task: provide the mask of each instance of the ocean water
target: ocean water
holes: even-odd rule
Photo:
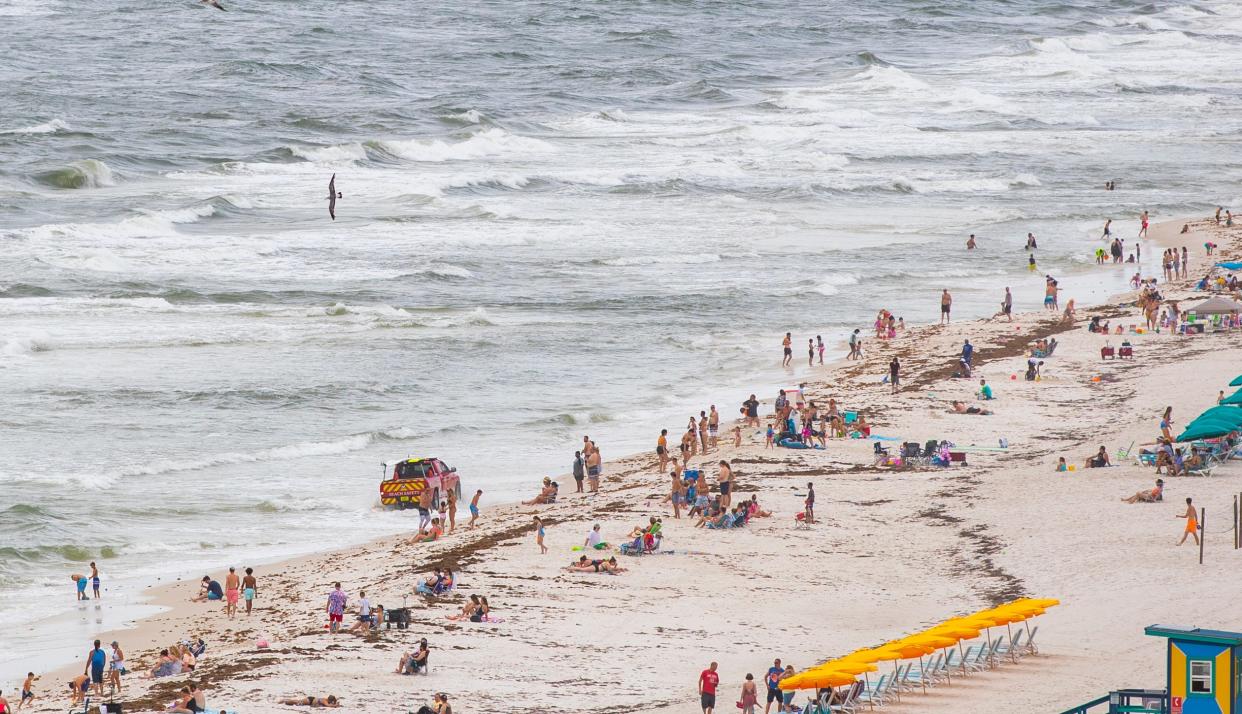
[[[1144,208],[1158,219],[1240,202],[1242,7],[1230,2],[903,1],[880,4],[662,1],[357,2],[224,0],[227,14],[181,0],[0,0],[0,347],[0,611],[13,627],[0,628],[0,683],[56,643],[31,623],[74,605],[67,576],[96,559],[114,596],[158,578],[336,546],[410,529],[409,515],[374,511],[380,462],[413,454],[441,456],[492,503],[532,491],[542,474],[564,472],[583,433],[595,437],[607,458],[651,447],[658,431],[715,402],[728,417],[742,398],[815,373],[778,368],[780,335],[793,331],[797,358],[810,335],[834,342],[886,306],[912,324],[935,320],[940,288],[954,290],[957,314],[991,314],[1009,284],[1020,310],[1039,304],[1043,271],[1066,278],[1080,302],[1117,290],[1128,270],[1092,264],[1104,217],[1129,240]],[[1026,271],[1026,232],[1038,235],[1039,274]],[[324,199],[331,174],[344,195],[331,222]],[[74,636],[105,624],[83,614]],[[967,233],[980,235],[980,250],[962,250]]]

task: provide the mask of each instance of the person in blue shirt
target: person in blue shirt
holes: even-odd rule
[[[968,339],[964,343],[962,350],[962,361],[968,365],[972,365],[972,358],[974,349]]]
[[[778,683],[784,671],[780,658],[774,660],[774,665],[768,669],[765,677],[765,681],[767,688],[767,701],[764,712],[768,714],[773,702],[777,702],[778,712],[782,707],[782,693],[778,686]]]
[[[994,398],[992,388],[987,384],[985,379],[981,379],[980,382],[979,398],[986,400],[990,400]]]
[[[195,602],[210,601],[218,601],[223,599],[223,588],[218,582],[205,575],[201,581],[199,594],[195,597],[191,599]]]
[[[88,655],[86,668],[84,670],[84,675],[89,671],[90,681],[95,688],[97,696],[103,697],[103,682],[104,668],[106,660],[106,655],[101,646],[101,641],[97,639],[94,641],[92,650]]]

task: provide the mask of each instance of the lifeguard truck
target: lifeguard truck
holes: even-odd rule
[[[390,473],[387,463],[382,464],[384,477],[379,486],[380,502],[384,507],[402,509],[417,507],[421,496],[425,489],[431,489],[433,509],[452,490],[460,501],[461,493],[461,484],[455,468],[448,466],[437,458],[408,458],[394,464]]]

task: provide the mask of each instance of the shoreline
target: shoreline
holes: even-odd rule
[[[880,344],[868,337],[868,353],[862,362],[848,362],[842,357],[826,364],[822,374],[807,380],[809,394],[823,394],[826,382],[837,381],[833,393],[844,401],[845,395],[862,400],[869,389],[873,390],[883,369],[877,369],[891,353],[904,353],[903,364],[914,365],[913,378],[902,387],[902,394],[917,399],[920,392],[940,389],[944,382],[944,365],[934,366],[934,360],[945,361],[948,357],[919,355],[919,343],[931,342],[950,333],[955,336],[969,329],[987,329],[992,320],[982,318],[957,322],[947,327],[932,325],[912,326],[895,340]],[[170,638],[180,639],[179,633],[193,635],[198,622],[209,619],[218,625],[219,614],[205,615],[200,607],[185,602],[189,595],[181,590],[187,587],[194,589],[193,582],[180,580],[146,589],[142,596],[149,598],[152,606],[167,607],[166,611],[141,619],[134,629],[105,632],[104,641],[119,638],[134,662],[149,657],[148,649],[159,642],[170,643]],[[455,537],[436,543],[434,548],[415,549],[422,562],[416,572],[421,574],[438,564],[451,564],[468,568],[480,564],[481,552],[508,545],[509,541],[528,535],[533,527],[530,523],[520,524],[520,517],[529,516],[532,508],[514,504],[500,504],[485,507],[486,525],[477,532],[479,536],[473,543],[462,543]],[[648,467],[655,457],[649,453],[629,455],[606,463],[604,487],[612,486],[595,499],[590,515],[598,519],[631,512],[635,505],[634,499],[626,501],[627,492],[642,489],[646,495],[638,498],[650,509],[661,496],[662,478],[656,478],[654,485],[646,482],[653,478]],[[1061,326],[1057,313],[1035,311],[1016,314],[1021,320],[1021,326],[1034,328],[1026,331],[1019,330],[996,345],[980,349],[977,371],[981,372],[984,365],[1006,363],[1025,354],[1025,347],[1036,334],[1059,334],[1075,330],[1087,313],[1111,314],[1122,309],[1121,302],[1126,293],[1121,293],[1098,305],[1080,307],[1080,316],[1075,325]],[[322,573],[325,565],[343,566],[347,563],[364,562],[380,570],[391,569],[393,558],[407,555],[400,546],[393,547],[393,537],[341,549],[330,549],[291,559],[280,559],[266,566],[284,573],[297,573],[308,570]],[[564,490],[560,504],[539,509],[550,516],[547,520],[550,529],[594,518],[582,518],[573,506],[581,505],[583,500]],[[259,569],[261,592],[270,592],[274,589],[291,605],[303,602],[294,577],[283,575],[264,576],[263,569]],[[314,631],[294,633],[280,611],[275,609],[267,620],[258,619],[259,628],[284,629],[282,636],[270,635],[277,641],[322,635]],[[245,643],[259,630],[253,627],[224,630],[233,638],[224,648],[237,648],[236,657],[254,659],[254,652],[246,650]],[[370,577],[371,584],[347,585],[347,589],[389,588],[401,577],[413,582],[413,573],[387,573],[382,578]],[[899,416],[889,407],[869,404],[866,411],[881,432]],[[858,469],[859,463],[841,463],[849,470],[833,471],[835,461],[828,460],[818,468],[805,471],[808,476],[823,476],[840,473],[866,474],[868,469]],[[1004,569],[999,567],[991,577],[999,583],[990,586],[989,595],[1001,596],[1015,592],[1013,583],[1005,584]],[[759,465],[766,462],[757,456],[752,462],[745,459],[755,447],[752,442],[736,452],[731,448],[721,452],[734,455],[734,463]],[[818,460],[833,453],[831,441],[828,453],[800,453]],[[748,494],[752,485],[739,479],[739,493]],[[59,673],[71,671],[72,665],[67,665],[45,680],[51,683]],[[1174,225],[1180,229],[1181,220],[1156,224],[1153,229]],[[799,453],[781,454],[786,462],[798,460]],[[443,623],[419,619],[418,624],[443,627]],[[1229,246],[1222,240],[1222,257],[1237,246]],[[869,441],[859,441],[845,447],[869,446]],[[980,548],[986,550],[989,546],[986,538],[980,538]],[[1197,281],[1196,273],[1191,270],[1189,282]],[[1162,239],[1154,236],[1147,241],[1150,245]],[[930,608],[923,613],[928,617],[936,617]],[[214,651],[209,648],[209,662],[214,662]],[[793,384],[804,380],[801,376],[793,376]],[[572,489],[572,478],[562,480]],[[721,421],[730,425],[732,420],[725,416]],[[208,672],[207,676],[219,681],[219,677]],[[938,397],[931,391],[930,397],[934,402]],[[259,702],[252,702],[248,708],[254,708]],[[265,586],[265,579],[276,584]],[[727,415],[730,406],[720,411]],[[1000,454],[1002,460],[1012,454]],[[139,680],[131,679],[129,687]],[[1042,593],[1054,597],[1057,593]],[[462,587],[470,587],[468,580]],[[857,452],[857,447],[846,451]],[[851,453],[855,460],[860,455]]]

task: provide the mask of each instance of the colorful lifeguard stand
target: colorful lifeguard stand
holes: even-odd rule
[[[1166,689],[1159,690],[1122,689],[1067,711],[1063,714],[1089,714],[1106,706],[1108,714],[1242,714],[1242,633],[1167,625],[1153,625],[1145,628],[1145,634],[1166,639]]]
[[[1160,625],[1145,627],[1145,634],[1167,638],[1166,674],[1168,686],[1168,714],[1242,714],[1242,633],[1217,630]]]

